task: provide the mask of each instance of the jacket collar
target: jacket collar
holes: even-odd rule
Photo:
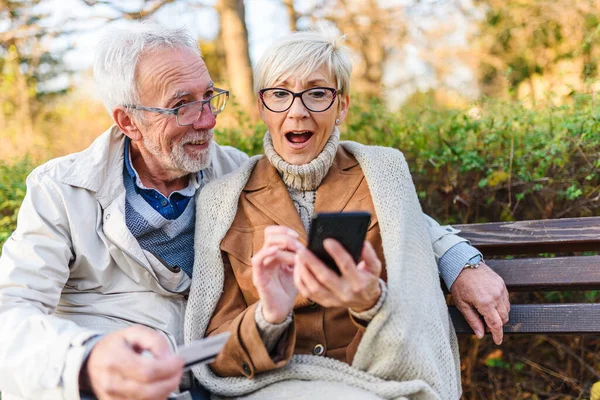
[[[287,189],[277,171],[263,155],[256,165],[244,189],[247,200],[277,224],[288,226],[300,234],[300,241],[306,243],[308,236]],[[358,187],[363,177],[362,170],[358,166],[357,160],[341,146],[339,145],[333,164],[328,173],[317,190],[315,209],[321,212],[337,212],[342,211],[351,198]],[[341,197],[339,193],[345,193]]]
[[[63,183],[82,188],[95,192],[98,200],[103,208],[107,207],[118,195],[124,191],[123,178],[123,166],[124,158],[125,136],[115,124],[101,135],[86,149],[79,153],[62,178]]]

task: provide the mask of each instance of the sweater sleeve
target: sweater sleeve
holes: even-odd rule
[[[281,338],[286,329],[288,328],[292,321],[293,312],[291,311],[283,322],[279,324],[272,324],[265,319],[262,312],[262,303],[259,301],[255,314],[255,320],[261,337],[270,355],[275,348],[275,347]]]

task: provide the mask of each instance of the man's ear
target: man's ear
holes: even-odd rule
[[[131,116],[124,108],[118,107],[113,110],[113,118],[115,122],[119,127],[123,133],[127,136],[133,141],[142,140],[142,135],[135,122]]]
[[[348,113],[350,102],[350,96],[347,94],[346,94],[338,96],[339,100],[338,114],[337,119],[339,119],[339,124],[341,124],[345,119]]]

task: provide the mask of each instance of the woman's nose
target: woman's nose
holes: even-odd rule
[[[294,98],[291,106],[288,112],[288,117],[297,118],[303,118],[307,117],[311,114],[310,113],[307,108],[306,108],[302,102],[300,97],[295,97],[297,98]]]

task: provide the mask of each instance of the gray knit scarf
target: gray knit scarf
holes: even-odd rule
[[[328,172],[333,162],[339,143],[340,133],[338,128],[334,127],[333,131],[323,149],[319,155],[309,163],[300,165],[294,165],[287,162],[275,151],[270,133],[266,131],[263,141],[265,155],[271,163],[279,172],[286,186],[290,188],[302,191],[313,191],[318,188],[322,180]]]
[[[265,156],[279,173],[286,186],[306,231],[309,231],[316,198],[316,191],[324,178],[327,174],[333,163],[339,142],[340,133],[336,126],[333,131],[321,152],[317,157],[307,164],[297,165],[291,164],[286,161],[278,154],[273,146],[271,134],[267,131],[265,134],[263,142]]]

